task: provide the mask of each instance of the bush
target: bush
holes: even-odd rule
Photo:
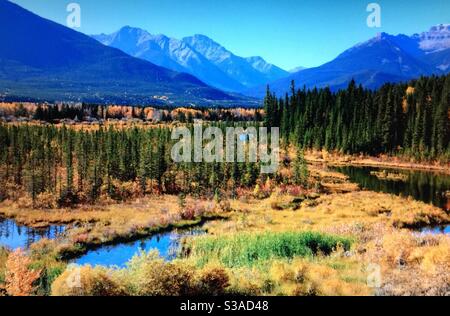
[[[229,201],[230,200],[222,200],[219,204],[219,211],[222,212],[232,212],[233,210]]]
[[[220,295],[224,295],[229,284],[229,278],[227,273],[222,267],[210,266],[197,271],[194,266],[180,260],[171,262],[167,262],[160,258],[157,251],[153,251],[148,253],[142,252],[131,259],[126,269],[113,271],[117,281],[125,287],[130,295],[145,296],[163,296]]]
[[[168,263],[159,257],[157,252],[151,252],[147,254],[143,252],[134,257],[130,262],[127,270],[122,272],[123,281],[128,283],[128,287],[135,295],[144,296],[175,296],[188,295],[193,292],[193,282],[194,275],[192,267],[177,262]]]
[[[196,202],[195,204],[188,205],[181,209],[180,214],[181,218],[185,220],[192,220],[196,218],[196,217],[200,217],[202,216],[210,210],[208,206],[205,206],[205,204],[200,202]]]
[[[263,185],[257,184],[254,189],[253,194],[254,198],[262,200],[263,199],[267,198],[271,195],[272,191],[270,185]]]
[[[166,296],[178,296],[190,294],[191,290],[192,271],[181,265],[177,264],[159,262],[159,264],[155,264],[147,267],[144,271],[144,277],[139,284],[139,295]]]
[[[206,268],[201,271],[200,272],[196,282],[197,292],[200,295],[208,295],[217,296],[224,295],[227,288],[230,285],[229,280],[230,282],[227,272],[223,268],[219,267],[213,267],[211,268]]]
[[[180,211],[180,215],[183,220],[193,220],[195,217],[195,212],[196,214],[195,207],[193,206],[189,206],[184,208]]]
[[[56,208],[58,203],[57,198],[56,198],[54,193],[50,192],[44,192],[37,195],[37,196],[34,203],[34,207],[38,209],[52,209]]]
[[[55,296],[122,296],[127,294],[123,286],[118,283],[107,269],[99,267],[93,268],[90,266],[69,268],[54,281],[52,285],[52,295]]]
[[[41,271],[37,270],[31,270],[29,267],[31,263],[31,259],[25,255],[25,254],[20,248],[10,253],[6,262],[6,271],[5,276],[6,290],[9,296],[29,296],[33,294],[35,290],[34,283],[39,279]]]
[[[44,238],[30,245],[30,254],[33,259],[54,258],[56,257],[55,250],[55,248],[57,244],[55,240],[47,239],[48,238]]]

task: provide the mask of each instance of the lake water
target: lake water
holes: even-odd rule
[[[136,254],[142,250],[147,252],[151,250],[157,250],[164,259],[171,260],[175,258],[180,246],[180,242],[183,238],[196,236],[205,234],[205,231],[197,228],[188,230],[177,230],[170,232],[158,234],[152,236],[141,240],[109,246],[105,246],[95,250],[90,251],[81,257],[72,262],[80,265],[89,264],[93,266],[97,265],[125,267],[127,262]],[[23,249],[28,249],[32,243],[36,242],[44,238],[50,239],[54,239],[61,235],[65,230],[65,226],[53,226],[43,229],[36,229],[17,224],[14,220],[0,218],[0,245],[12,249],[22,248]]]
[[[55,238],[64,232],[65,228],[64,226],[51,226],[47,228],[43,229],[35,229],[25,226],[19,225],[13,220],[0,218],[0,246],[5,246],[10,249],[15,249],[19,248],[26,249],[33,243],[43,238],[51,239]]]
[[[198,229],[192,229],[190,230],[180,230],[154,235],[148,238],[133,242],[120,244],[111,246],[105,246],[98,249],[90,251],[81,257],[73,261],[73,263],[81,265],[88,264],[94,266],[98,265],[107,266],[112,266],[125,267],[127,262],[135,255],[141,251],[149,252],[151,250],[158,250],[160,256],[167,260],[173,260],[176,256],[180,246],[180,242],[183,238],[196,236],[205,234],[205,231]]]
[[[373,191],[395,194],[401,196],[409,196],[417,200],[432,204],[445,210],[450,212],[450,197],[447,195],[450,190],[450,176],[445,174],[425,171],[407,170],[386,168],[364,167],[345,166],[343,167],[333,167],[333,169],[349,176],[351,182],[357,183],[363,188]],[[374,171],[377,172],[385,170],[390,173],[400,174],[405,176],[403,180],[397,180],[381,179],[370,173]],[[425,232],[438,233],[450,233],[450,226],[426,229]]]

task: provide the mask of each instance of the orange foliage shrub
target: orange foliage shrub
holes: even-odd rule
[[[27,296],[32,295],[35,289],[34,282],[37,281],[40,276],[41,271],[30,270],[29,267],[31,263],[31,259],[25,255],[25,253],[20,249],[18,249],[13,252],[9,254],[6,264],[6,271],[5,276],[6,290],[8,295],[15,296]]]

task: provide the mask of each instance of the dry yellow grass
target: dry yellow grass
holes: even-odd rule
[[[400,230],[380,226],[377,233],[372,232],[371,237],[367,241],[359,243],[359,251],[356,257],[359,261],[379,265],[381,274],[381,288],[378,290],[380,295],[450,295],[450,236],[442,234],[438,235],[423,234],[406,230]]]
[[[51,224],[90,223],[100,223],[121,226],[125,224],[138,225],[144,225],[149,220],[161,217],[163,215],[168,216],[176,214],[179,208],[177,202],[177,196],[164,195],[166,196],[154,196],[143,199],[136,200],[132,202],[117,204],[112,204],[104,206],[99,205],[95,206],[84,206],[74,209],[38,210],[23,210],[4,203],[0,205],[0,214],[9,218],[13,218],[19,223],[34,227],[42,227]]]
[[[270,199],[262,200],[250,199],[246,201],[231,201],[231,207],[236,211],[229,214],[230,220],[206,224],[210,232],[216,234],[243,231],[287,231],[324,230],[329,227],[336,227],[340,225],[360,225],[380,223],[385,223],[394,227],[413,227],[426,226],[432,224],[441,224],[450,222],[450,217],[446,212],[439,208],[420,202],[388,194],[365,191],[360,191],[352,193],[324,195],[314,202],[306,201],[301,204],[300,208],[296,210],[289,208],[281,211],[272,209],[274,199],[279,204],[289,205],[295,197],[287,195],[272,195]]]
[[[325,296],[329,295],[348,296],[356,295],[361,296],[373,295],[373,290],[366,283],[366,276],[360,263],[353,259],[346,258],[336,255],[336,256],[316,258],[312,260],[297,258],[289,262],[280,260],[270,261],[264,266],[251,269],[247,268],[229,269],[230,281],[230,285],[229,292],[252,295],[273,295],[296,296],[314,296],[318,295]]]

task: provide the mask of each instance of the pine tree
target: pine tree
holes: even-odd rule
[[[306,161],[304,157],[303,151],[299,147],[297,150],[296,158],[294,162],[293,169],[293,180],[294,184],[299,185],[307,186],[308,182],[308,178],[309,174]]]

